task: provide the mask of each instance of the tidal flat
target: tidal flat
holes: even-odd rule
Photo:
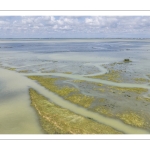
[[[123,121],[123,122],[136,127],[149,128],[150,124],[150,120],[149,118],[150,114],[147,116],[145,116],[146,111],[145,110],[141,108],[142,104],[141,102],[145,101],[144,97],[141,101],[137,102],[137,96],[141,95],[147,92],[148,92],[148,90],[143,88],[127,88],[108,86],[101,84],[94,83],[90,83],[86,81],[74,80],[71,81],[66,78],[53,77],[47,76],[31,76],[27,77],[29,78],[36,81],[49,90],[55,93],[60,96],[64,99],[83,107],[88,109],[89,110],[97,112],[105,116],[106,116],[119,119]],[[149,104],[149,102],[144,102],[144,106]],[[134,104],[137,103],[136,107],[132,104]],[[140,109],[141,113],[139,113],[139,109]],[[118,94],[120,96],[117,98]],[[122,106],[120,105],[125,104]],[[98,93],[101,92],[101,94]],[[142,112],[144,111],[145,113]]]
[[[1,111],[0,120],[0,133],[18,133],[57,134],[137,134],[141,133],[143,134],[150,133],[150,83],[150,65],[149,61],[150,53],[149,47],[150,40],[146,39],[142,40],[138,39],[91,39],[79,39],[79,41],[73,39],[69,40],[57,39],[53,40],[49,39],[42,40],[38,39],[36,40],[28,39],[18,40],[2,40],[0,44],[0,94]],[[24,45],[20,48],[18,45]],[[128,59],[131,61],[123,61]]]
[[[117,131],[110,127],[96,122],[90,119],[91,118],[86,118],[76,114],[66,109],[62,108],[55,104],[50,102],[44,97],[31,88],[30,90],[29,90],[32,103],[32,105],[36,110],[38,113],[40,117],[41,124],[46,133],[53,134],[121,134],[121,132]]]

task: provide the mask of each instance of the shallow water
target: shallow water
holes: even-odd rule
[[[41,127],[39,122],[38,117],[35,111],[30,105],[31,103],[30,98],[28,92],[28,84],[26,84],[26,80],[16,73],[11,73],[11,71],[3,70],[5,69],[0,69],[0,78],[3,82],[0,86],[1,87],[0,94],[0,133],[3,134],[40,134],[44,133],[43,129]]]
[[[47,76],[52,75],[54,76],[65,77],[73,79],[81,80],[86,81],[98,83],[101,83],[107,85],[119,87],[123,87],[136,88],[143,88],[150,89],[150,85],[146,84],[135,84],[131,83],[133,84],[129,83],[118,83],[110,81],[108,81],[100,79],[96,79],[84,77],[84,74],[83,76],[81,75],[65,74],[63,73],[23,73],[23,75],[28,76],[44,76],[42,75]]]
[[[129,133],[131,134],[138,133],[136,134],[145,133],[143,134],[149,133],[149,132],[143,129],[132,127],[128,125],[127,125],[120,121],[116,119],[108,118],[101,115],[85,109],[74,104],[64,100],[60,97],[49,91],[43,87],[27,78],[20,75],[20,74],[10,71],[2,69],[0,69],[4,74],[7,74],[7,79],[10,75],[11,78],[15,77],[15,78],[19,79],[19,84],[27,87],[28,86],[34,89],[39,93],[48,98],[49,100],[62,107],[68,109],[73,112],[80,115],[91,118],[96,121],[112,127],[116,129],[125,133]],[[36,131],[41,131],[39,127],[37,122],[35,121],[36,115],[33,114],[32,111],[29,106],[26,106],[23,104],[28,102],[24,100],[23,102],[18,101],[22,98],[26,98],[26,93],[21,95],[20,96],[20,97],[13,102],[12,100],[7,103],[6,102],[6,106],[4,105],[3,109],[1,109],[3,113],[4,108],[6,111],[7,109],[6,114],[0,113],[2,114],[0,119],[2,127],[2,132],[7,133],[23,132],[27,133],[32,132],[30,133],[37,132],[32,130],[32,126],[34,130],[35,128],[39,129]],[[11,106],[11,103],[13,103],[14,107]],[[11,84],[13,86],[15,86],[15,83]],[[22,121],[23,120],[27,123],[23,123]],[[31,130],[28,129],[28,127],[31,127]],[[10,106],[13,109],[9,109]],[[10,126],[6,126],[6,125],[10,124]],[[7,131],[7,127],[10,129],[8,130]],[[21,107],[23,105],[24,109]],[[29,117],[29,113],[31,113],[30,115]],[[8,122],[11,121],[11,123]],[[15,113],[10,113],[13,112]],[[20,124],[17,123],[19,122]]]
[[[150,74],[150,65],[149,61],[150,55],[150,39],[9,39],[11,40],[1,39],[0,42],[0,64],[3,68],[7,67],[14,68],[18,71],[26,70],[30,72],[28,73],[21,74],[6,70],[0,69],[0,123],[0,133],[44,133],[39,123],[38,117],[34,110],[30,105],[30,99],[28,93],[28,89],[30,86],[46,97],[57,104],[65,108],[70,109],[76,113],[93,119],[97,121],[113,127],[125,133],[148,133],[147,131],[137,128],[137,129],[125,124],[118,120],[107,118],[79,107],[64,100],[32,81],[22,75],[52,75],[61,77],[65,77],[73,79],[83,80],[91,82],[102,83],[108,85],[122,87],[137,87],[150,89],[150,85],[146,84],[116,83],[98,79],[91,79],[85,76],[99,75],[109,72],[101,65],[117,62],[122,62],[126,58],[130,58],[133,62],[125,65],[127,70],[136,77],[147,77],[146,75]],[[50,72],[54,70],[59,73],[43,73],[42,70]],[[66,74],[62,72],[72,72],[72,74]]]

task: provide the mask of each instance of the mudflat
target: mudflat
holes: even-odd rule
[[[24,40],[8,40],[0,43],[13,45],[10,49],[0,49],[0,97],[1,109],[0,122],[1,126],[0,133],[31,133],[68,134],[106,134],[141,133],[145,134],[150,132],[150,96],[149,92],[150,88],[150,80],[149,61],[150,51],[146,49],[149,45],[149,39],[142,40],[138,39],[121,39],[117,41],[117,39],[91,39],[83,40],[79,38],[79,41],[73,40],[70,41],[58,39],[56,45],[54,42],[35,40],[26,45],[26,50],[17,49],[17,47],[20,43],[24,44]],[[107,50],[98,49],[99,43],[103,43],[102,46]],[[73,50],[68,51],[68,43],[72,45]],[[85,51],[88,42],[92,43],[89,48]],[[45,50],[38,48],[39,45],[45,46]],[[111,49],[106,45],[111,45],[116,47]],[[37,42],[38,51],[36,51],[35,46]],[[62,51],[60,50],[65,47],[67,51]],[[140,48],[136,49],[140,42]],[[97,50],[93,50],[93,47],[97,47]],[[54,49],[49,49],[52,45]],[[80,49],[80,46],[85,48]],[[28,51],[28,45],[30,48]]]

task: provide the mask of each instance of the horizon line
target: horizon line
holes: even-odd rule
[[[134,38],[130,37],[118,38],[120,37],[117,38],[113,37],[115,38],[111,38],[107,37],[109,38],[0,38],[1,39],[150,39],[150,36],[149,38],[139,37],[132,37]]]

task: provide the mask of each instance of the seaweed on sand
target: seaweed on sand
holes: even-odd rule
[[[84,107],[86,108],[90,106],[94,99],[92,96],[87,96],[80,93],[80,91],[75,88],[66,86],[60,87],[56,85],[55,84],[55,83],[58,79],[59,78],[46,77],[36,76],[29,76],[29,78],[33,80],[37,80],[40,84],[48,89],[53,92],[64,98],[64,99],[72,102],[79,105]],[[59,80],[60,79],[61,79],[60,77]]]
[[[40,116],[40,121],[44,130],[48,133],[51,134],[121,134],[121,132],[117,131],[114,129],[110,127],[96,122],[91,119],[83,117],[72,112],[66,109],[60,107],[50,102],[43,96],[36,92],[35,90],[31,89],[29,90],[31,101],[32,101],[32,105],[36,110],[37,111],[39,116]]]

